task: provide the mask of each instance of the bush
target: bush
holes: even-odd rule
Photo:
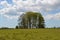
[[[16,26],[16,30],[17,29],[20,27]]]

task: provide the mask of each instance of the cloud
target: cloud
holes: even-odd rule
[[[40,3],[42,7],[43,10],[46,11],[51,11],[55,10],[60,9],[60,0],[44,0],[40,1]]]
[[[54,19],[60,19],[60,12],[58,14],[57,12],[54,16]]]
[[[53,14],[49,14],[43,17],[47,20],[54,20],[52,19],[56,20],[60,20],[60,11],[59,13]]]
[[[18,17],[19,16],[23,13],[21,12],[17,12],[16,8],[12,7],[8,8],[6,8],[1,10],[0,12],[0,16],[1,15],[7,18],[12,19],[17,19]]]
[[[16,19],[20,16],[11,16],[5,15],[3,16],[9,19]]]
[[[29,6],[29,8],[33,7],[33,9],[34,9],[38,8],[37,9],[39,8],[40,10],[47,11],[51,11],[55,10],[60,9],[60,0],[24,0],[26,1],[20,0],[13,0],[13,2],[16,6],[17,4],[17,8],[23,7],[24,9],[24,7],[28,8]],[[34,8],[34,7],[35,7],[36,8]]]
[[[11,4],[7,4],[9,3],[5,0],[6,1],[2,1],[0,4],[1,5],[5,8],[10,7],[11,7]]]
[[[13,3],[9,4],[6,0],[4,2],[3,0],[0,4],[0,6],[1,4],[4,8],[0,10],[0,15],[4,16],[8,18],[9,18],[9,17],[13,19],[14,17],[15,19],[17,15],[18,16],[22,14],[24,12],[30,11],[34,11],[41,12],[42,11],[47,12],[51,11],[49,12],[54,11],[59,9],[60,11],[60,0],[12,0]],[[48,19],[54,18],[52,17],[54,16],[55,19],[57,16],[58,20],[59,18],[57,15],[60,13],[57,13],[53,15],[52,14],[49,14],[44,17]]]

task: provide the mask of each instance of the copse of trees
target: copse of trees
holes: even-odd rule
[[[18,28],[28,28],[26,29],[33,28],[45,28],[45,22],[43,16],[42,17],[41,13],[35,12],[27,12],[23,14],[19,17],[18,22]]]

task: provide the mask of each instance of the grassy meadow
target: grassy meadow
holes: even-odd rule
[[[60,29],[0,29],[0,40],[60,40]]]

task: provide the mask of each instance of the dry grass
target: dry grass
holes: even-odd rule
[[[0,33],[0,40],[60,40],[60,29],[4,29],[2,30],[1,28]]]

